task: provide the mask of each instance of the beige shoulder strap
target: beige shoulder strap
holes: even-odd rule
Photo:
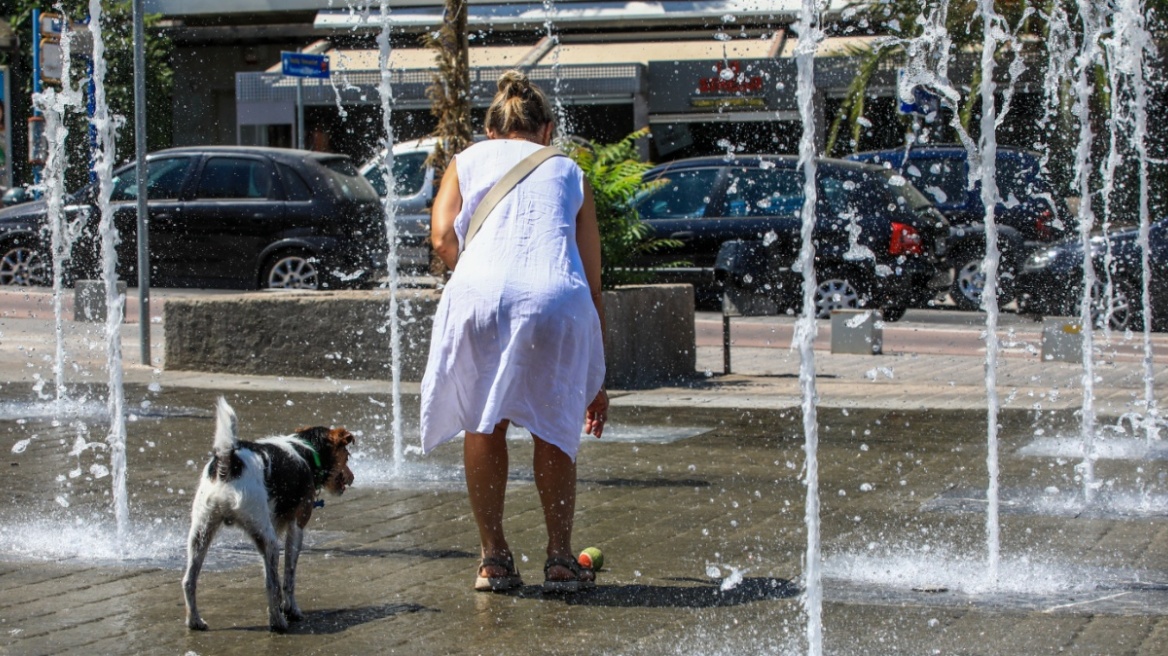
[[[470,221],[462,249],[464,250],[476,234],[488,215],[498,203],[504,197],[518,184],[547,159],[558,156],[565,156],[563,152],[552,146],[546,146],[523,159],[502,177],[490,190],[476,209]]]

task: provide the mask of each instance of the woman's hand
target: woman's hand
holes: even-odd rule
[[[607,415],[609,406],[609,402],[606,390],[602,387],[596,396],[586,409],[585,428],[584,426],[585,433],[601,438],[607,419]]]

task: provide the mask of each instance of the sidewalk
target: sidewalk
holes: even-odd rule
[[[815,345],[816,384],[821,406],[835,407],[980,409],[986,407],[985,354],[979,315],[970,312],[962,325],[939,325],[928,311],[915,311],[905,321],[884,325],[884,355],[872,356],[830,353],[830,322],[821,320]],[[734,318],[731,323],[731,375],[724,375],[721,315],[698,312],[696,324],[696,377],[682,386],[623,392],[613,402],[633,406],[694,405],[729,408],[797,408],[801,403],[799,352],[790,348],[795,320],[789,317]],[[996,377],[1003,409],[1076,409],[1082,406],[1082,364],[1041,360],[1041,324],[1005,314],[999,332],[1002,348]],[[155,290],[151,304],[151,367],[142,363],[136,290],[130,289],[121,343],[125,382],[200,388],[296,389],[306,391],[322,387],[320,380],[239,376],[166,370],[163,361],[162,309],[167,299],[207,293],[187,290]],[[0,352],[10,354],[0,362],[0,381],[21,382],[52,380],[55,345],[50,293],[0,291]],[[1145,390],[1141,335],[1113,335],[1110,343],[1101,335],[1096,336],[1095,401],[1097,412],[1116,417],[1137,409]],[[64,331],[69,365],[95,383],[107,380],[105,324],[72,322],[71,296],[66,294]],[[1155,389],[1168,390],[1168,334],[1153,334]],[[330,389],[340,385],[354,393],[385,393],[385,381],[333,380],[323,384]],[[404,383],[403,393],[416,393],[416,383]]]
[[[801,588],[806,544],[803,429],[798,355],[782,343],[789,321],[744,319],[734,325],[733,374],[722,375],[721,319],[699,315],[698,374],[684,385],[614,393],[610,434],[582,445],[575,546],[601,546],[607,558],[597,591],[566,598],[541,594],[544,526],[530,467],[532,449],[520,430],[513,435],[506,529],[527,586],[512,595],[478,595],[471,590],[478,540],[462,486],[460,447],[449,444],[424,457],[410,451],[397,473],[388,460],[393,398],[387,382],[249,377],[174,371],[138,363],[138,324],[123,326],[131,522],[119,555],[112,523],[105,449],[76,447],[106,440],[104,420],[39,414],[34,388],[52,397],[55,345],[53,320],[13,303],[0,306],[0,445],[9,475],[0,506],[0,654],[643,654],[806,654]],[[1079,456],[1034,450],[1044,440],[1077,435],[1082,396],[1081,365],[1040,361],[1030,346],[1034,332],[1019,324],[999,367],[1002,515],[999,584],[989,584],[986,561],[986,414],[983,352],[948,353],[967,343],[967,329],[932,344],[935,352],[856,356],[816,350],[820,530],[824,551],[823,652],[834,655],[935,654],[985,655],[1110,654],[1161,655],[1168,641],[1168,462],[1159,451],[1098,460],[1093,472],[1102,485],[1094,506],[1075,501],[1083,479]],[[235,403],[244,436],[255,437],[310,423],[344,424],[357,435],[356,485],[314,514],[298,576],[298,597],[307,617],[286,636],[268,635],[259,558],[236,530],[217,539],[200,585],[200,607],[212,631],[192,634],[183,625],[180,585],[191,491],[210,446],[213,398],[221,393]],[[1140,362],[1105,354],[1096,363],[1095,405],[1105,424],[1137,409],[1144,387]],[[66,380],[91,383],[100,400],[106,383],[104,326],[65,321]],[[416,383],[402,386],[404,436],[416,435]],[[1167,367],[1156,361],[1155,393],[1168,389]],[[161,358],[162,325],[152,323],[151,352]],[[1135,441],[1108,432],[1108,444],[1134,451]],[[906,332],[946,330],[920,321],[903,323]]]

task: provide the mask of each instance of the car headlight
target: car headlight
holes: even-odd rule
[[[1024,265],[1025,269],[1041,269],[1046,267],[1057,258],[1059,252],[1054,249],[1046,249],[1048,250],[1037,251],[1028,258]]]

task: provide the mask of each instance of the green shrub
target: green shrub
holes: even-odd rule
[[[652,163],[640,161],[635,141],[648,136],[648,128],[634,132],[617,142],[609,144],[569,144],[567,150],[572,159],[580,166],[593,189],[600,232],[602,253],[602,278],[604,288],[610,289],[618,285],[651,282],[653,273],[635,265],[638,255],[680,245],[676,240],[653,237],[651,228],[641,220],[633,205],[636,198],[664,182],[644,182],[644,174],[653,167]]]

